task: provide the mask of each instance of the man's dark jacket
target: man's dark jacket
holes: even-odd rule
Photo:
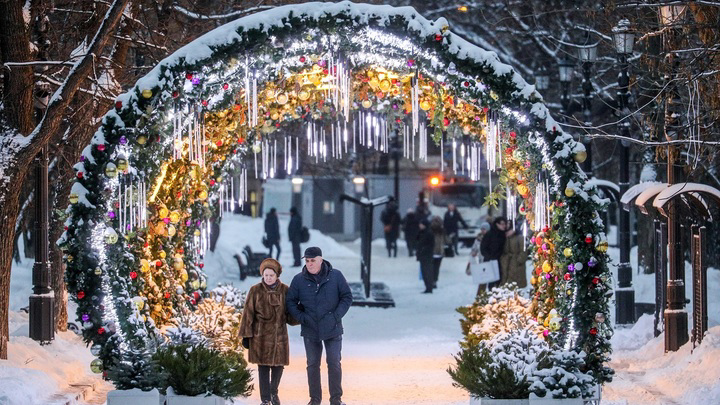
[[[314,340],[325,340],[334,338],[343,334],[342,318],[347,312],[352,303],[352,293],[345,278],[339,270],[333,268],[328,261],[324,260],[320,272],[316,275],[310,274],[305,265],[300,273],[294,276],[289,288],[286,300],[288,312],[301,323],[301,335],[306,338]]]
[[[449,235],[458,232],[459,228],[459,224],[457,223],[462,223],[463,227],[466,228],[468,227],[466,223],[462,217],[459,211],[456,210],[452,211],[448,210],[445,214],[443,223],[446,234]]]
[[[427,228],[420,230],[417,236],[417,243],[416,247],[417,251],[416,256],[418,261],[428,260],[432,260],[435,243],[435,238],[429,227],[425,227]]]

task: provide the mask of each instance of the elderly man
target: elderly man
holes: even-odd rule
[[[307,371],[310,400],[309,405],[320,405],[322,397],[320,374],[320,364],[324,345],[326,352],[330,398],[330,405],[341,405],[342,387],[341,353],[343,328],[342,320],[352,303],[352,293],[342,273],[323,258],[321,249],[317,247],[308,247],[304,254],[305,266],[293,279],[288,291],[286,300],[288,312],[301,323],[301,335],[303,336],[307,360]]]

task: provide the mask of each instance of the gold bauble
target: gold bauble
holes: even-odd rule
[[[573,197],[575,194],[575,190],[571,187],[567,187],[564,192],[564,194],[568,197]]]
[[[583,163],[586,159],[587,157],[587,151],[586,153],[585,149],[574,154],[574,160],[579,163]]]
[[[158,304],[157,303],[154,307],[154,312],[157,312],[158,313],[162,312],[162,305]]]
[[[143,145],[145,145],[147,141],[147,137],[143,135],[141,135],[137,137],[137,140],[138,144]]]
[[[171,222],[176,224],[180,221],[181,217],[181,214],[177,211],[172,211],[169,215],[169,216]]]
[[[168,217],[169,213],[169,211],[167,208],[163,207],[161,207],[158,212],[158,214],[160,218],[164,218]]]
[[[572,249],[570,248],[565,248],[563,251],[563,255],[566,257],[568,257],[572,256]]]
[[[203,190],[202,189],[198,195],[198,198],[202,200],[208,199],[207,198],[208,196],[207,191]]]
[[[519,184],[516,188],[518,192],[521,196],[525,196],[528,194],[529,190],[527,186],[523,184]]]
[[[370,108],[372,105],[372,101],[368,100],[363,100],[361,104],[363,108]]]
[[[274,90],[270,89],[269,89],[265,91],[266,98],[271,99],[273,99],[275,97],[275,93]]]
[[[180,278],[182,282],[183,283],[187,282],[188,278],[188,273],[185,271],[184,271],[180,273]]]
[[[173,264],[173,268],[177,271],[179,271],[183,270],[184,266],[184,262],[182,260],[178,260],[176,259]]]
[[[168,235],[170,237],[174,236],[176,233],[176,227],[173,225],[169,225],[167,229]]]
[[[379,83],[379,87],[381,91],[386,92],[391,88],[391,82],[388,80],[383,80]]]
[[[126,159],[122,158],[119,158],[116,163],[117,167],[117,169],[121,171],[125,171],[128,167],[128,163]]]
[[[103,372],[103,362],[99,358],[95,358],[90,364],[90,368],[92,372],[98,374]]]
[[[549,261],[544,261],[542,268],[545,273],[548,273],[552,271],[552,266]]]
[[[285,93],[280,93],[276,96],[276,100],[278,104],[283,105],[287,103],[288,101],[288,95]]]
[[[191,287],[196,290],[200,288],[200,282],[197,280],[195,280],[191,282]]]
[[[608,242],[606,241],[602,241],[598,243],[597,249],[598,251],[603,253],[607,252],[608,248]]]
[[[100,267],[96,267],[94,271],[94,274],[100,276],[98,275],[102,275],[102,269]]]
[[[146,89],[142,90],[142,95],[144,98],[148,98],[152,97],[153,94],[151,89]]]
[[[420,100],[419,106],[422,110],[426,111],[430,110],[432,106],[430,102],[427,100],[422,100],[421,102]]]
[[[272,120],[276,121],[280,118],[280,114],[277,112],[273,112],[270,117]]]
[[[302,101],[307,101],[310,97],[311,96],[310,92],[304,89],[299,92],[298,93],[298,99]]]
[[[138,310],[142,310],[143,309],[145,304],[144,301],[140,300],[135,301],[135,303]]]
[[[150,269],[150,264],[148,260],[146,259],[141,259],[141,272],[145,273],[149,271]]]
[[[74,193],[70,193],[68,198],[70,203],[75,204],[79,201],[79,197],[78,194]]]
[[[159,254],[159,255],[161,259],[165,259],[167,255],[165,251],[161,251]]]
[[[194,236],[199,236],[201,235],[201,231],[198,229],[197,228],[194,232]]]
[[[118,174],[116,165],[113,163],[107,163],[105,170],[105,173],[108,178],[113,178],[117,177]]]

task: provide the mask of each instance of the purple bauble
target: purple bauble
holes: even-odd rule
[[[90,318],[91,317],[87,314],[83,314],[82,317],[82,321],[84,322],[88,322]]]
[[[125,136],[121,136],[119,140],[119,142],[122,146],[123,145],[127,144],[128,141],[126,137]]]
[[[198,85],[200,83],[200,79],[197,77],[193,77],[191,81],[193,85]]]
[[[110,219],[114,219],[116,215],[114,212],[115,211],[110,211],[109,213],[108,211],[108,216]]]

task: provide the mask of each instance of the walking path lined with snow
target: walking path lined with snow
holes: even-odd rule
[[[432,294],[419,294],[424,288],[418,277],[418,264],[401,245],[398,258],[387,258],[383,240],[373,241],[372,280],[385,282],[390,288],[397,306],[390,309],[352,307],[344,320],[345,332],[343,343],[344,399],[349,405],[415,405],[464,405],[468,403],[468,394],[454,387],[446,371],[459,347],[457,342],[462,338],[456,308],[473,302],[476,287],[464,273],[467,250],[461,252],[461,258],[444,258],[437,290]],[[630,329],[617,328],[612,340],[613,350],[611,365],[616,371],[614,380],[603,388],[603,405],[686,405],[720,403],[720,294],[720,271],[708,269],[710,329],[702,344],[692,352],[690,343],[675,353],[664,353],[663,336],[652,338],[652,316],[645,316]],[[88,369],[93,358],[79,337],[69,332],[57,334],[52,345],[41,346],[27,337],[27,315],[16,311],[27,303],[30,286],[32,260],[25,260],[21,265],[14,265],[11,283],[10,360],[0,362],[0,405],[47,405],[47,398],[67,390],[67,383],[95,380],[99,391],[86,399],[86,404],[103,404],[104,392],[111,387]],[[248,243],[256,251],[266,251],[260,241],[263,231],[263,220],[238,216],[225,216],[216,253],[208,253],[205,261],[211,287],[220,282],[231,282],[245,291],[259,280],[253,276],[240,283],[237,263],[233,257]],[[308,400],[304,350],[299,327],[291,327],[290,332],[291,365],[286,369],[279,391],[284,405],[306,404]],[[340,243],[311,229],[311,244],[322,247],[325,257],[351,281],[359,281],[359,243]],[[638,302],[652,300],[653,275],[633,275]],[[293,263],[290,244],[283,239],[281,262],[286,267]],[[238,405],[254,405],[260,402],[257,389],[250,398],[235,400]],[[300,268],[285,267],[281,281],[288,283]],[[323,366],[324,402],[328,401],[326,372]],[[287,218],[281,218],[281,234],[286,238]],[[617,262],[618,251],[611,248],[608,253]]]
[[[382,240],[373,242],[372,282],[385,282],[390,288],[397,307],[387,309],[359,307],[352,307],[343,321],[345,332],[343,339],[343,400],[349,404],[375,405],[394,404],[468,404],[468,394],[452,386],[452,381],[445,370],[453,363],[452,355],[459,350],[458,343],[462,338],[459,322],[460,316],[454,308],[472,303],[477,288],[464,272],[468,249],[459,257],[443,259],[437,290],[432,294],[420,294],[425,289],[418,277],[418,261],[407,256],[407,249],[400,247],[397,258],[388,258]],[[262,234],[261,221],[235,217],[225,217],[216,253],[207,254],[205,270],[209,277],[209,286],[225,280],[244,290],[259,282],[260,278],[250,277],[243,282],[239,281],[237,263],[226,260],[248,243],[257,251],[265,251],[259,240]],[[290,405],[306,404],[309,400],[306,377],[304,348],[299,327],[290,327],[290,365],[285,369],[279,393],[283,404]],[[359,243],[339,243],[312,230],[311,241],[303,246],[318,245],[323,251],[323,256],[345,275],[348,281],[360,281]],[[280,280],[288,284],[301,268],[291,268],[292,255],[289,243],[283,240],[281,262],[284,267]],[[250,398],[236,400],[240,404],[255,404],[261,402],[256,389]],[[322,373],[325,404],[329,399],[326,368],[323,364]],[[281,220],[281,231],[285,237],[288,222]]]

